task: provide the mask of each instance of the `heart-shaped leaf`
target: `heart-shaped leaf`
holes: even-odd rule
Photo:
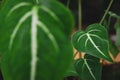
[[[81,58],[81,59],[76,60],[75,64],[74,65],[77,72],[82,80],[101,80],[101,71],[102,71],[102,67],[101,64],[99,63],[99,61],[96,61],[96,59],[95,58],[93,59],[93,57],[90,59],[90,57],[89,58],[87,57],[84,59]],[[87,59],[88,58],[88,59]],[[95,59],[95,60],[94,59]]]
[[[55,0],[39,0],[39,3],[35,3],[34,0],[25,0],[27,1],[21,0],[7,0],[2,9],[0,12],[0,50],[2,54],[2,61],[1,66],[3,75],[5,80],[61,80],[65,73],[67,69],[70,65],[72,60],[72,47],[68,36],[69,36],[73,26],[73,18],[69,10],[66,8],[61,4]]]
[[[107,30],[101,25],[97,24],[93,24],[89,26],[88,26],[86,30],[87,31],[81,31],[83,30],[78,31],[73,35],[72,40],[73,46],[79,51],[84,52],[90,55],[100,58],[107,60],[112,62],[112,60],[109,55],[109,46],[108,39]]]

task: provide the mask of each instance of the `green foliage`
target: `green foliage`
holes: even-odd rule
[[[109,53],[112,52],[112,53],[115,58],[118,53],[119,52],[116,46],[113,44],[108,36],[108,31],[106,30],[109,30],[110,22],[111,17],[116,17],[114,18],[120,19],[120,17],[115,14],[108,13],[110,14],[109,20],[105,22],[104,23],[106,25],[102,26],[102,25],[105,18],[113,2],[113,0],[111,0],[99,24],[92,24],[87,27],[85,31],[81,30],[77,31],[72,37],[72,43],[75,49],[81,53],[82,52],[86,53],[85,54],[84,58],[80,58],[77,60],[76,60],[74,65],[75,67],[76,72],[77,72],[82,80],[101,80],[101,75],[102,67],[100,63],[100,60],[101,58],[110,62],[113,62],[112,58],[110,57]],[[115,44],[119,45],[120,38],[119,38],[118,34],[120,34],[120,30],[117,26],[116,32],[117,30],[117,41],[119,41]],[[117,25],[118,27],[118,23],[119,23],[118,21]]]
[[[115,13],[114,13],[110,11],[108,13],[111,20],[111,16],[112,17],[116,19],[115,25],[114,23],[114,27],[116,31],[116,41],[115,42],[117,46],[120,46],[120,35],[119,37],[120,33],[120,16]],[[109,22],[110,24],[110,19]]]
[[[86,55],[84,59],[80,58],[81,59],[76,60],[75,65],[76,71],[77,71],[79,75],[82,80],[101,80],[101,73],[102,67],[100,63],[101,62],[98,62],[99,59],[89,55],[87,55],[87,57]]]
[[[64,6],[59,2],[56,0],[25,0],[27,1],[21,0],[4,0],[0,12],[0,55],[2,55],[1,65],[1,69],[4,79],[5,80],[62,80],[63,77],[70,76],[79,76],[84,80],[101,80],[101,75],[102,67],[100,63],[100,59],[103,59],[108,61],[113,62],[109,54],[110,50],[111,52],[117,49],[113,46],[109,40],[107,29],[103,26],[101,24],[102,24],[107,12],[106,11],[100,23],[100,24],[92,24],[87,27],[85,31],[81,30],[77,31],[72,37],[72,42],[73,46],[72,48],[72,46],[69,37],[74,25],[74,20],[72,15],[68,8]],[[76,48],[78,52],[84,52],[85,54],[84,58],[76,59],[78,60],[73,61],[73,47]],[[120,34],[120,28],[118,22],[116,22],[116,26],[117,35],[118,35]],[[120,37],[118,36],[117,36],[117,41],[120,41]],[[107,10],[108,11],[112,2],[111,2]],[[116,17],[116,15],[112,15],[112,16]],[[119,42],[115,43],[119,45]],[[108,24],[105,25],[108,27]],[[117,54],[113,55],[116,56]]]
[[[120,46],[120,18],[118,18],[116,22],[114,28],[115,26],[116,32],[116,45],[119,46]]]
[[[79,76],[75,69],[74,62],[75,64],[75,60],[71,65],[67,71],[65,75],[65,77],[70,76]]]
[[[109,45],[110,43],[110,51],[114,58],[116,58],[117,54],[118,56],[119,51],[117,46],[110,40],[109,43],[110,41]]]
[[[78,51],[83,52],[87,52],[85,53],[99,58],[101,58],[112,62],[112,60],[109,55],[109,46],[108,37],[107,30],[101,25],[97,24],[93,24],[89,26],[88,26],[86,30],[87,31],[81,31],[81,30],[77,32],[73,35],[72,42],[74,46]]]
[[[73,18],[70,11],[61,4],[59,2],[52,0],[41,0],[37,3],[33,0],[25,0],[27,1],[21,0],[7,0],[5,4],[4,4],[0,13],[0,52],[2,53],[2,57],[1,68],[3,74],[4,80],[61,80],[65,73],[67,69],[70,65],[72,60],[72,47],[69,38],[72,28],[74,25]]]
[[[113,61],[110,56],[109,53],[110,49],[109,48],[109,41],[107,29],[103,26],[99,24],[92,24],[88,26],[85,31],[80,30],[75,33],[74,34],[72,38],[72,42],[74,47],[80,52],[84,52],[85,54],[84,58],[79,58],[81,59],[76,60],[75,65],[74,65],[77,72],[82,80],[101,80],[101,75],[102,67],[100,63],[100,60],[99,59],[101,58],[108,61],[113,62]]]
[[[119,34],[118,35],[119,31],[117,28],[118,26],[119,28],[119,21],[118,21],[120,17],[116,14],[110,11],[108,13],[109,15],[108,20],[104,20],[104,21],[103,25],[107,28],[108,32],[109,30],[111,26],[110,27],[112,18],[116,18],[117,19],[114,26],[116,30],[117,34],[116,33],[117,39],[115,42],[115,44],[109,37],[109,42],[110,52],[113,56],[115,58],[118,54],[119,52],[117,44],[118,45],[117,43],[120,41],[118,38]],[[110,36],[111,36],[111,35],[110,34]]]
[[[3,0],[0,0],[0,10],[1,8],[1,7]]]

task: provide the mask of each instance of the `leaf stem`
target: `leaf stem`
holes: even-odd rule
[[[82,0],[78,0],[78,25],[79,29],[82,29]]]
[[[113,2],[113,0],[111,0],[103,16],[99,24],[102,24],[110,8]]]

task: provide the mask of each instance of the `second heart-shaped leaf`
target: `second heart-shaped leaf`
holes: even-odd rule
[[[85,55],[85,58],[83,59],[81,58],[75,61],[74,66],[76,71],[79,75],[82,80],[101,80],[101,73],[102,67],[99,61],[98,62],[99,59],[89,55]]]

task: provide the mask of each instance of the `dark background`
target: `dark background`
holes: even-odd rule
[[[82,21],[83,27],[85,24],[85,27],[90,24],[95,23],[99,23],[108,5],[110,1],[111,0],[82,0]],[[78,18],[78,0],[70,0],[70,8],[72,11],[75,17],[76,21],[76,28],[78,23],[78,20],[77,22]],[[120,15],[120,0],[114,0],[114,1],[111,7],[110,11],[111,11],[119,15]],[[66,5],[68,0],[58,0],[61,2],[65,5]],[[114,18],[113,21],[112,23],[114,23]]]

